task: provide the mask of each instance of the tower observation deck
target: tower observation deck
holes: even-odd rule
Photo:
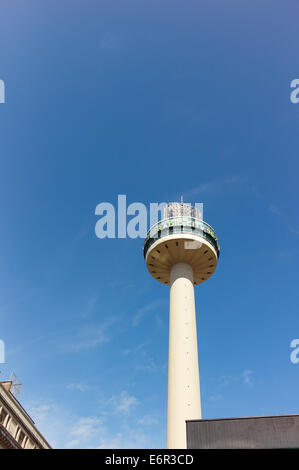
[[[155,279],[164,284],[170,286],[169,333],[168,382],[167,419],[167,448],[187,448],[186,433],[186,420],[201,419],[201,408],[197,342],[196,319],[194,291],[194,286],[208,279],[215,271],[219,257],[220,249],[216,233],[210,225],[203,221],[200,211],[195,207],[188,204],[173,202],[167,204],[164,209],[163,219],[151,227],[147,234],[143,248],[144,256],[148,270]]]

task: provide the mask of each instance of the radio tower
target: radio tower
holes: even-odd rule
[[[144,242],[144,256],[148,270],[152,276],[160,282],[170,287],[169,332],[168,383],[167,422],[167,448],[176,449],[187,448],[186,429],[186,420],[201,419],[200,383],[199,378],[194,286],[208,279],[215,271],[220,251],[217,236],[213,228],[203,221],[201,212],[196,208],[188,204],[184,204],[182,197],[180,203],[175,202],[169,203],[164,207],[163,219],[151,227]]]

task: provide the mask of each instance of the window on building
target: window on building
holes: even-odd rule
[[[0,424],[3,424],[7,415],[8,414],[4,408],[2,408],[0,415]]]
[[[19,434],[18,440],[19,444],[23,445],[22,444],[22,443],[25,437],[25,435],[23,431],[22,430]]]

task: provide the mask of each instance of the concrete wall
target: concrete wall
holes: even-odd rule
[[[299,448],[299,415],[287,415],[283,416],[269,416],[259,417],[206,420],[201,420],[187,421],[187,447],[191,449],[240,449],[249,448],[253,449],[258,448]]]

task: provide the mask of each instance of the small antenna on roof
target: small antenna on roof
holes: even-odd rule
[[[11,386],[10,391],[14,396],[18,401],[20,396],[21,390],[23,385],[20,380],[13,371],[10,375]]]
[[[183,195],[181,195],[181,204],[183,204]]]

